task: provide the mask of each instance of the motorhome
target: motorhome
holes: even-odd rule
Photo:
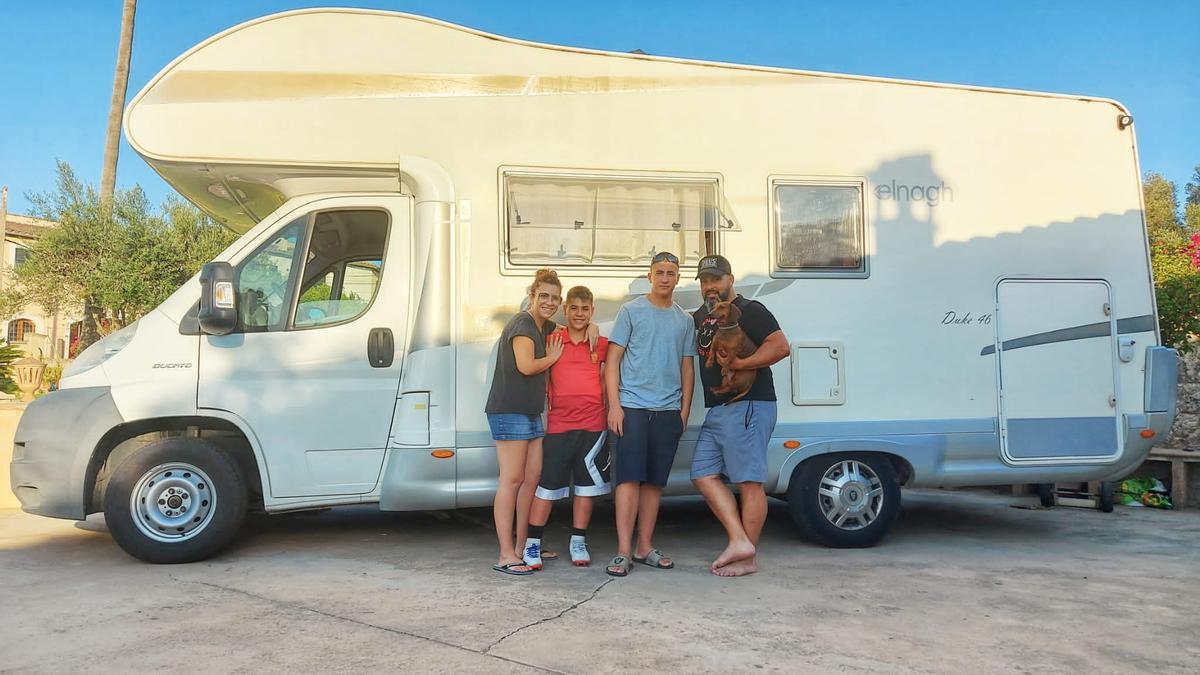
[[[594,291],[603,333],[622,303],[646,291],[648,262],[660,250],[681,256],[683,272],[676,302],[689,311],[701,303],[694,273],[701,256],[718,251],[734,263],[737,291],[773,310],[791,344],[791,357],[774,366],[780,417],[769,447],[768,493],[786,499],[799,526],[826,546],[868,546],[880,541],[899,509],[900,488],[1105,480],[1131,470],[1169,429],[1175,409],[1176,354],[1159,341],[1132,115],[1108,99],[791,70],[535,44],[402,13],[317,8],[274,15],[236,26],[192,48],[165,67],[128,105],[124,131],[131,146],[177,191],[242,236],[153,312],[90,347],[65,372],[60,389],[30,404],[17,431],[11,483],[26,512],[74,520],[102,510],[114,538],[128,553],[153,563],[209,557],[233,538],[247,508],[278,512],[371,502],[383,510],[436,510],[490,505],[498,465],[483,411],[499,330],[521,304],[535,268],[548,267]],[[688,469],[702,412],[697,395],[667,494],[691,493]]]

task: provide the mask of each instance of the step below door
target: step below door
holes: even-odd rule
[[[1009,279],[997,285],[997,349],[1000,414],[1001,449],[1006,462],[1051,464],[1112,460],[1120,455],[1122,448],[1121,425],[1117,410],[1115,323],[1108,283],[1097,280],[1067,280]]]

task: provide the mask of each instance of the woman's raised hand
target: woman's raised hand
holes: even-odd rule
[[[550,359],[551,364],[555,363],[562,356],[564,343],[562,333],[557,332],[550,335],[547,342],[546,357]]]

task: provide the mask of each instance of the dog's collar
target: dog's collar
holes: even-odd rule
[[[736,323],[728,326],[717,325],[717,330],[727,330],[737,328],[740,326],[740,323]]]

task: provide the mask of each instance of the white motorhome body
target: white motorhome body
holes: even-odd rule
[[[195,458],[218,450],[269,512],[368,501],[396,511],[489,505],[498,467],[483,410],[499,331],[520,304],[535,268],[549,266],[595,292],[603,331],[621,303],[645,291],[648,260],[667,249],[684,259],[677,302],[690,311],[700,303],[693,275],[699,256],[716,251],[733,261],[739,291],[772,309],[792,346],[792,356],[774,367],[780,419],[770,446],[769,492],[790,497],[794,514],[823,542],[846,545],[876,541],[895,514],[898,486],[949,486],[1107,479],[1134,467],[1173,421],[1176,355],[1159,344],[1132,119],[1122,105],[1103,99],[784,70],[532,44],[398,13],[324,8],[277,14],[232,28],[178,57],[136,96],[126,113],[126,135],[133,148],[186,197],[243,236],[216,259],[213,276],[193,279],[136,325],[87,350],[53,393],[30,405],[18,432],[12,484],[26,511],[76,519],[118,500],[135,526],[117,539],[137,556],[166,561],[210,554],[220,514],[173,501],[157,510],[139,508],[171,466],[204,469]],[[668,491],[690,491],[687,470],[703,410],[699,394]],[[220,283],[236,292],[236,324],[227,335],[200,325],[221,301]],[[180,496],[204,497],[191,471],[170,476]]]

